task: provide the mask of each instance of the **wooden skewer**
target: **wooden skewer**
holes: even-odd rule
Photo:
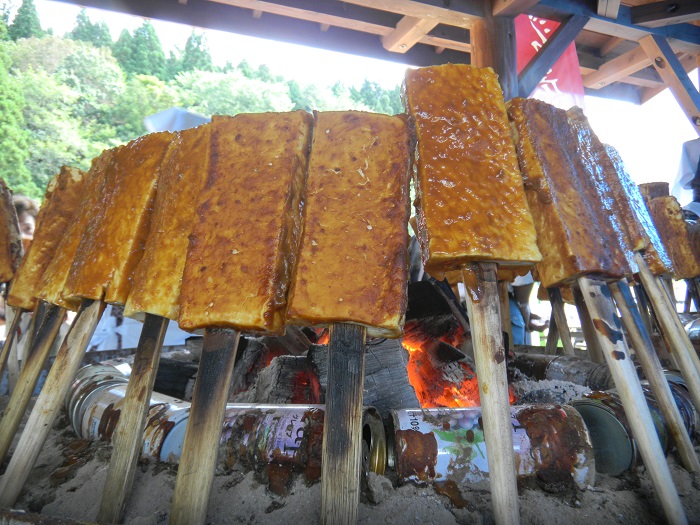
[[[66,314],[66,309],[53,305],[48,305],[44,318],[31,345],[23,367],[21,371],[17,385],[11,396],[0,425],[0,462],[4,459],[10,447],[15,434],[31,398],[33,392],[54,341]]]
[[[566,355],[575,355],[574,349],[572,343],[565,312],[563,299],[560,289],[553,287],[546,290],[548,294],[552,308],[552,314],[556,322],[557,327],[563,347],[563,353]]]
[[[113,450],[108,470],[97,520],[106,523],[119,523],[122,519],[126,502],[132,486],[138,459],[143,443],[143,437],[152,393],[163,343],[169,320],[161,316],[146,314],[122,408],[120,417],[113,435]]]
[[[638,378],[622,333],[608,289],[604,282],[581,276],[578,280],[581,291],[586,296],[586,307],[589,309],[595,331],[621,400],[634,437],[645,465],[649,473],[665,513],[667,521],[672,524],[686,524],[687,520],[667,464]]]
[[[72,379],[81,363],[88,345],[105,307],[104,301],[83,300],[70,331],[63,342],[32,411],[5,473],[0,480],[0,507],[9,508],[14,504],[39,455],[51,427],[70,388]]]
[[[639,311],[646,329],[649,334],[653,333],[655,324],[652,321],[652,317],[650,311],[647,297],[642,286],[636,284],[633,289]]]
[[[589,353],[589,357],[593,362],[602,364],[604,362],[603,351],[600,345],[588,310],[587,305],[582,293],[575,285],[571,287],[575,303],[582,327],[587,349]]]
[[[212,328],[205,331],[202,354],[194,390],[190,413],[181,454],[169,522],[174,525],[196,525],[205,523],[207,507],[213,481],[226,404],[228,396],[239,338],[239,333],[231,329],[218,329]]]
[[[558,353],[558,344],[560,337],[558,327],[554,313],[553,308],[550,317],[549,329],[545,349],[545,354],[554,355]]]
[[[506,349],[511,350],[514,346],[510,312],[510,301],[508,291],[508,283],[505,281],[498,281],[498,291],[500,307],[501,325],[503,333],[504,331],[508,336],[508,344],[511,347]]]
[[[672,278],[668,275],[661,275],[656,278],[657,283],[658,283],[662,290],[664,290],[667,295],[673,311],[677,313],[676,304],[675,291],[674,291]]]
[[[477,263],[470,266],[464,274],[468,311],[472,333],[476,369],[478,380],[488,461],[492,500],[495,522],[500,525],[520,523],[515,460],[513,449],[512,426],[506,370],[505,353],[501,336],[496,267],[496,263]]]
[[[361,457],[365,340],[366,330],[362,326],[345,323],[339,323],[330,326],[329,355],[328,372],[321,469],[321,522],[325,525],[337,524],[352,525],[357,522],[357,508],[359,504]]]
[[[670,351],[684,378],[695,407],[700,411],[700,361],[667,294],[661,288],[657,281],[653,276],[640,254],[636,253],[636,257],[639,268],[639,276],[646,290],[663,334],[667,342]]]
[[[0,352],[0,376],[1,378],[7,364],[16,335],[20,320],[21,315],[27,311],[27,310],[20,308],[16,309],[8,305],[5,307],[14,310],[15,314],[6,333],[6,338],[1,351]]]
[[[626,282],[621,281],[609,285],[611,291],[616,304],[620,311],[622,320],[633,347],[645,373],[646,377],[655,396],[657,403],[666,423],[667,428],[677,446],[683,465],[688,471],[693,472],[700,470],[700,465],[693,446],[666,379],[660,362],[654,350],[653,344],[638,311]]]

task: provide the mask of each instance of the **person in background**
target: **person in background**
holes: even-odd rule
[[[512,284],[509,284],[509,301],[510,307],[511,329],[513,337],[513,344],[518,345],[531,345],[530,333],[534,331],[542,332],[549,327],[549,320],[542,320],[540,316],[531,312],[530,307],[530,296],[534,287],[534,282],[531,272],[525,275],[516,277]]]
[[[13,200],[17,215],[25,253],[30,245],[35,230],[36,220],[39,210],[39,204],[34,200],[24,195],[14,195]]]

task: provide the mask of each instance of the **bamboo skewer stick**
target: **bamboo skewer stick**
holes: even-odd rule
[[[653,392],[660,410],[665,420],[667,428],[677,446],[683,464],[687,471],[694,472],[700,470],[700,463],[695,453],[694,448],[663,372],[661,364],[654,350],[652,342],[642,322],[641,317],[637,309],[628,286],[623,280],[609,285],[615,302],[621,313],[621,317],[631,342]]]
[[[357,508],[359,504],[361,457],[364,369],[365,339],[366,331],[362,326],[345,323],[337,323],[330,326],[329,355],[328,372],[321,469],[321,522],[328,525],[335,524],[351,525],[357,523]]]
[[[633,289],[639,311],[646,329],[649,334],[653,334],[655,325],[652,320],[652,316],[649,310],[649,306],[647,297],[642,286],[636,284]]]
[[[691,279],[686,279],[686,284],[688,288],[688,294],[692,300],[695,306],[697,312],[700,312],[700,277],[695,277]],[[688,306],[688,312],[690,309]]]
[[[69,390],[72,379],[75,375],[105,307],[105,302],[85,299],[81,303],[79,311],[69,333],[63,342],[32,411],[5,473],[0,480],[0,507],[9,507],[14,504],[27,478],[37,459],[52,425],[60,410],[60,406]]]
[[[654,312],[670,351],[683,376],[696,409],[700,410],[700,360],[690,341],[668,296],[662,289],[646,265],[641,255],[635,254],[639,268],[639,276],[649,296]]]
[[[508,283],[505,281],[498,281],[498,293],[500,305],[501,326],[503,331],[508,335],[508,346],[511,348],[506,348],[506,350],[512,349],[514,346],[510,312],[510,302],[508,290]]]
[[[587,277],[580,277],[578,281],[581,291],[587,299],[586,305],[590,312],[595,331],[612,376],[645,465],[650,474],[653,483],[664,510],[667,521],[672,524],[686,524],[687,520],[672,478],[635,370],[631,359],[610,297],[610,293],[604,283]]]
[[[589,353],[589,357],[593,362],[601,364],[604,362],[603,351],[596,335],[595,327],[594,327],[583,295],[577,286],[571,286],[572,292],[582,328],[587,349]]]
[[[17,330],[18,329],[21,315],[27,311],[27,310],[20,308],[15,309],[7,304],[6,308],[10,308],[16,311],[9,327],[6,332],[6,338],[1,351],[0,352],[0,376],[1,378],[8,360],[11,353],[11,349],[16,338]]]
[[[195,384],[190,413],[181,454],[169,522],[174,525],[188,525],[205,524],[207,507],[213,481],[225,408],[228,396],[239,338],[239,332],[231,329],[212,329],[206,329],[199,370]]]
[[[500,525],[520,523],[515,461],[513,450],[512,425],[506,372],[505,353],[501,336],[497,283],[496,263],[478,263],[470,266],[468,272],[464,272],[468,311],[474,344],[474,355],[478,380],[486,445],[495,522]]]
[[[16,389],[12,393],[0,425],[0,462],[4,460],[27,407],[51,348],[66,314],[66,309],[53,305],[49,305],[37,334],[32,342],[18,381]],[[34,314],[38,316],[39,304]]]
[[[553,355],[557,354],[558,350],[558,342],[560,338],[558,327],[554,313],[553,308],[550,317],[549,329],[545,349],[545,354]]]
[[[113,450],[102,496],[101,504],[97,519],[99,522],[114,523],[121,522],[134,477],[138,459],[142,447],[144,431],[162,347],[169,319],[151,314],[146,314],[122,408],[121,415],[113,435]]]
[[[655,278],[659,285],[665,292],[668,297],[670,303],[674,312],[677,312],[676,306],[677,300],[676,302],[675,292],[673,288],[672,279],[669,275],[662,275]]]
[[[575,355],[567,322],[561,290],[557,288],[548,288],[547,292],[549,296],[552,309],[552,314],[556,322],[557,328],[563,347],[563,353],[566,355]]]

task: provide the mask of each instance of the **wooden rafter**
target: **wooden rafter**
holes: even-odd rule
[[[588,21],[588,17],[572,16],[561,24],[559,26],[543,46],[530,61],[518,77],[518,93],[520,97],[525,97],[529,96],[549,70],[573,41]]]
[[[655,35],[649,35],[639,41],[641,47],[649,57],[658,73],[663,79],[686,114],[697,133],[700,135],[700,95],[690,80],[683,66],[676,56],[667,42],[662,38]]]
[[[633,24],[649,27],[658,27],[686,22],[690,22],[700,18],[700,3],[696,0],[674,0],[657,2],[636,6],[631,8],[631,20]]]
[[[600,48],[600,55],[603,57],[607,56],[611,52],[615,49],[626,40],[622,38],[618,37],[610,37],[606,43]]]
[[[484,16],[483,9],[479,9],[478,3],[472,2],[467,2],[460,4],[471,8],[471,13],[464,10],[459,10],[457,6],[453,6],[449,9],[444,7],[445,3],[440,0],[425,1],[403,0],[345,0],[346,3],[400,14],[404,16],[434,20],[439,23],[470,29],[474,24]]]
[[[492,10],[493,16],[516,16],[520,14],[527,13],[529,9],[540,0],[493,0]]]
[[[643,104],[652,98],[664,91],[667,87],[665,83],[661,82],[658,85],[646,87],[640,90],[640,103]],[[687,74],[698,68],[698,62],[699,56],[687,55],[682,55],[678,57]],[[625,81],[626,79],[621,80]]]
[[[628,76],[650,65],[652,61],[641,47],[638,47],[605,63],[595,72],[583,78],[584,87],[595,89],[599,89]]]
[[[408,16],[404,16],[397,24],[396,29],[382,38],[382,45],[387,50],[400,53],[404,53],[420,41],[420,39],[433,29],[438,23],[438,21]]]
[[[597,11],[598,15],[608,18],[613,19],[617,19],[619,11],[620,5],[620,0],[598,0],[597,5]]]

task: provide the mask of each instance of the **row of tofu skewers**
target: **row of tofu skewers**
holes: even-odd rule
[[[223,414],[239,330],[281,334],[287,324],[361,328],[356,336],[400,337],[406,304],[409,179],[414,174],[419,239],[427,272],[463,271],[475,348],[497,523],[516,523],[518,510],[503,350],[494,284],[533,267],[545,287],[580,285],[591,305],[624,406],[639,422],[635,434],[670,523],[685,523],[685,516],[657,439],[605,285],[617,290],[623,278],[639,274],[647,286],[655,287],[654,275],[668,274],[674,268],[643,201],[614,150],[602,146],[579,109],[564,111],[535,100],[515,99],[506,106],[494,71],[459,65],[448,65],[407,71],[404,89],[406,115],[392,116],[359,112],[297,112],[213,116],[211,124],[175,133],[154,133],[101,153],[87,173],[65,167],[50,183],[38,218],[35,239],[11,282],[7,304],[26,310],[36,309],[38,299],[53,306],[44,316],[44,326],[58,326],[66,309],[79,310],[0,484],[0,506],[12,506],[37,457],[105,303],[125,305],[125,314],[146,318],[122,417],[114,435],[114,449],[98,519],[113,522],[121,518],[133,475],[147,406],[139,389],[150,393],[167,319],[176,320],[184,330],[207,329],[189,426],[211,427],[209,441],[195,427],[185,438],[171,514],[171,523],[204,523],[221,420],[199,414]],[[358,491],[359,437],[350,432],[344,442],[324,433],[323,519],[355,522]],[[28,387],[16,390],[0,425],[0,454],[6,455],[34,385],[29,360],[23,369]],[[344,383],[358,379],[329,378],[328,400],[342,399],[338,409],[327,408],[327,429],[343,428],[353,406],[361,406],[362,394]],[[696,405],[700,407],[700,362],[677,331],[679,362]],[[677,432],[688,468],[700,468],[682,422]],[[30,355],[43,364],[48,349],[39,336]],[[350,449],[343,468],[331,464],[345,448]],[[658,374],[658,359],[635,347]],[[700,258],[690,245],[680,262]],[[337,449],[326,455],[326,441]]]

